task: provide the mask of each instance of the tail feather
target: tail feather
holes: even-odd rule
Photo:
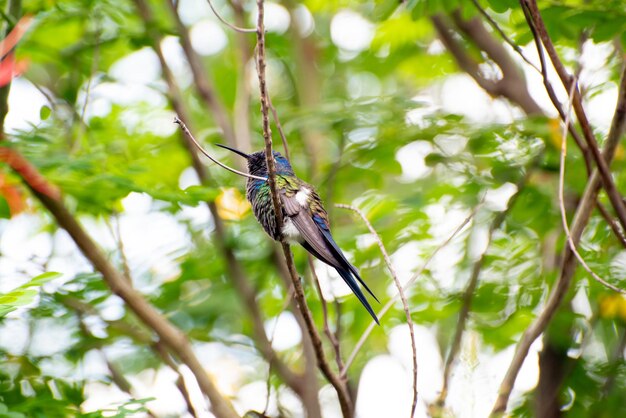
[[[332,236],[328,230],[320,229],[320,230],[335,257],[340,264],[343,269],[347,270],[353,274],[361,284],[378,303],[380,302],[367,285],[361,278],[357,270],[345,257],[343,253],[334,240]],[[339,268],[335,266],[335,267],[339,272]]]
[[[378,325],[380,325],[379,321],[377,317],[362,291],[361,290],[357,282],[352,275],[351,271],[341,268],[335,268],[339,274],[357,297],[362,304]]]

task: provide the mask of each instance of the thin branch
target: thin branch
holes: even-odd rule
[[[512,41],[503,31],[493,19],[479,4],[476,0],[472,0],[474,4],[484,17],[488,20],[491,25],[502,37],[520,56],[525,61],[533,68],[541,73],[547,93],[562,121],[566,120],[564,111],[548,78],[546,62],[541,43],[533,25],[529,25],[532,32],[533,32],[541,64],[541,70],[527,58],[519,46]],[[592,164],[592,156],[584,141],[570,120],[568,129],[573,138],[583,155],[588,175],[590,175],[593,169]],[[610,226],[617,238],[624,247],[626,247],[626,238],[622,230],[603,205],[597,201],[597,207],[600,213]],[[472,35],[472,30],[465,33],[476,41],[487,36],[476,37]],[[483,47],[486,53],[494,47],[486,47],[476,42],[479,46]],[[517,103],[523,108],[522,104],[513,97],[508,98]],[[524,6],[523,11],[528,18],[528,12]],[[491,57],[497,61],[494,56]]]
[[[557,111],[562,121],[565,121],[566,117],[565,112],[548,77],[548,70],[543,47],[538,33],[527,8],[522,3],[522,9],[526,17],[530,29],[533,35],[533,37],[540,60],[543,83],[547,93],[554,107]],[[567,126],[569,131],[584,157],[586,168],[588,173],[591,174],[593,168],[591,163],[592,157],[588,148],[584,141],[570,120]]]
[[[208,3],[211,9],[215,15],[218,19],[219,20],[228,27],[238,32],[243,33],[254,33],[258,30],[254,28],[242,28],[234,25],[225,20],[218,12],[213,5],[211,0],[207,0]]]
[[[538,34],[535,28],[527,8],[523,6],[522,8],[531,30],[541,64],[541,73],[545,89],[554,107],[557,111],[562,121],[565,122],[566,118],[565,112],[560,102],[548,77],[548,72],[543,48]],[[588,148],[572,122],[570,120],[567,126],[572,137],[582,153],[588,176],[591,176],[593,170],[592,161],[592,157]],[[595,202],[600,213],[609,225],[620,243],[626,248],[626,237],[623,230],[600,202]]]
[[[380,236],[369,221],[363,212],[355,206],[343,204],[336,204],[335,207],[351,210],[361,217],[366,226],[377,242],[377,243],[396,286],[402,303],[409,330],[411,342],[413,370],[413,400],[411,406],[411,412],[410,417],[414,417],[418,397],[417,382],[417,374],[418,370],[417,357],[417,352],[413,324],[407,299],[397,274],[382,240]]]
[[[93,53],[91,69],[89,77],[85,91],[85,97],[83,105],[80,114],[80,118],[84,123],[80,125],[82,130],[86,130],[85,121],[85,117],[91,94],[93,79],[99,65],[100,51],[100,33],[98,15],[93,18],[94,25],[96,26],[95,33],[95,42],[93,48]]]
[[[269,102],[265,74],[266,61],[265,52],[264,7],[263,0],[257,0],[258,13],[257,28],[257,69],[259,84],[262,117],[263,133],[265,144],[265,154],[268,171],[268,181],[271,193],[272,203],[276,220],[276,233],[281,237],[283,224],[282,209],[278,195],[276,184],[276,174],[275,163],[272,152],[272,143],[269,119]],[[331,384],[336,390],[344,418],[351,418],[353,414],[353,406],[347,386],[331,369],[325,357],[322,342],[312,317],[311,313],[306,304],[306,300],[300,279],[296,271],[292,255],[288,244],[280,239],[287,267],[293,283],[297,302],[308,329],[312,344],[316,354],[319,368]]]
[[[341,346],[338,337],[331,330],[329,324],[327,301],[325,300],[315,268],[312,256],[309,254],[307,258],[310,270],[322,305],[324,326],[324,331],[328,338],[335,352],[335,359],[339,370],[343,370],[343,361],[341,355]]]
[[[440,250],[448,245],[456,236],[470,221],[474,216],[479,207],[482,206],[482,202],[472,210],[472,211],[456,229],[452,233],[448,238],[435,248],[435,249],[425,261],[418,271],[406,282],[402,289],[405,291],[412,286],[417,279],[425,270],[429,264]],[[354,361],[357,355],[362,348],[365,342],[377,324],[372,320],[369,326],[361,336],[350,355],[341,373],[342,376],[345,376],[350,366]],[[380,320],[391,308],[400,297],[400,293],[396,293],[396,295],[387,302],[377,315]]]
[[[503,413],[506,409],[515,380],[532,344],[546,328],[563,300],[570,286],[576,267],[576,259],[569,245],[564,248],[561,273],[550,294],[542,311],[524,333],[517,347],[506,374],[500,385],[498,396],[492,410],[491,416],[497,416]],[[578,244],[591,215],[596,202],[601,182],[598,170],[594,170],[588,181],[584,192],[573,219],[570,235],[574,243]],[[626,128],[626,66],[622,72],[617,104],[608,136],[603,149],[603,156],[608,164],[612,160],[619,141]]]
[[[569,98],[570,97],[561,140],[560,158],[559,179],[559,191],[558,196],[562,225],[566,235],[569,246],[571,250],[580,263],[591,276],[597,281],[606,287],[618,293],[626,294],[626,290],[621,289],[609,283],[597,275],[588,265],[584,259],[579,253],[573,240],[571,234],[568,224],[564,200],[565,159],[567,152],[567,129],[569,122],[571,111],[573,93],[577,83],[575,80],[570,88]]]
[[[125,252],[124,245],[121,234],[120,224],[118,216],[115,214],[113,215],[115,222],[115,230],[108,218],[105,218],[104,221],[111,236],[115,243],[116,243],[120,258],[120,262],[124,276],[128,282],[132,285],[132,278],[127,257]]]
[[[612,230],[615,236],[621,244],[622,246],[626,248],[626,236],[620,225],[618,221],[614,219],[605,207],[599,202],[597,202],[597,208],[601,215],[605,220]]]
[[[307,410],[308,418],[321,418],[322,415],[318,397],[319,387],[317,373],[318,368],[317,363],[317,355],[310,335],[308,326],[301,309],[299,301],[296,298],[295,288],[289,268],[287,266],[285,257],[277,249],[272,252],[272,260],[275,265],[286,291],[290,292],[294,292],[290,308],[297,322],[302,334],[302,348],[305,361],[305,368],[303,376],[305,380],[303,383],[304,389],[301,395],[305,405],[311,405],[312,408]]]
[[[246,178],[255,179],[266,181],[268,180],[267,178],[253,175],[246,173],[240,171],[232,168],[222,163],[218,160],[210,155],[198,142],[182,120],[175,116],[174,123],[178,124],[187,137],[192,141],[201,152],[203,154],[212,161],[221,167],[227,170]]]
[[[271,97],[268,96],[269,107],[271,111],[272,115],[282,141],[284,151],[286,159],[291,162],[289,151],[289,149],[286,137],[281,124],[276,110],[271,100]]]

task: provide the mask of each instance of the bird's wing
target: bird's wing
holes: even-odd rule
[[[303,207],[297,200],[293,189],[286,188],[281,193],[281,200],[287,216],[291,219],[295,226],[302,236],[306,243],[305,247],[313,253],[316,257],[339,270],[345,270],[349,277],[351,272],[361,284],[371,295],[378,303],[378,300],[371,290],[361,278],[357,270],[345,257],[343,253],[334,240],[330,232],[328,219],[326,213],[321,204],[321,200],[315,191],[310,187],[311,206],[315,207],[315,213],[310,213],[308,208]],[[348,283],[350,287],[354,290],[352,284]]]
[[[302,206],[297,200],[294,193],[292,193],[288,190],[282,190],[280,195],[285,213],[291,220],[302,236],[305,242],[314,250],[314,254],[323,261],[336,268],[341,266],[336,258],[325,243],[324,237],[316,223],[314,222],[307,209]]]

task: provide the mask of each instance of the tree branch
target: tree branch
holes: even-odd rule
[[[288,244],[282,241],[282,228],[283,222],[282,207],[279,200],[276,184],[276,172],[272,149],[272,143],[269,119],[269,102],[265,74],[266,61],[265,52],[264,6],[263,0],[257,0],[258,13],[257,28],[257,70],[259,83],[263,131],[265,146],[265,156],[268,169],[268,181],[271,193],[271,197],[275,215],[277,232],[281,238],[281,243],[287,267],[295,289],[295,297],[309,332],[312,344],[316,354],[319,368],[337,392],[341,408],[344,418],[351,418],[353,414],[353,406],[347,386],[331,369],[325,357],[321,340],[310,312],[306,304],[306,300],[300,279],[296,271],[292,255]]]
[[[596,274],[588,265],[577,250],[576,245],[572,238],[570,230],[568,225],[564,200],[565,159],[567,151],[567,128],[569,124],[569,119],[571,111],[571,100],[573,93],[574,87],[576,83],[572,83],[572,87],[570,89],[570,99],[563,130],[561,141],[559,177],[558,197],[562,224],[570,249],[578,261],[593,278],[601,284],[610,289],[619,293],[626,294],[626,291],[615,286],[607,282]]]
[[[219,19],[218,20],[227,26],[237,32],[244,33],[255,33],[257,29],[253,28],[244,28],[236,26],[230,23],[223,18],[217,11],[210,0],[207,0],[208,3],[215,16]]]
[[[268,178],[257,176],[234,169],[222,163],[217,159],[213,157],[202,147],[189,130],[183,121],[179,118],[175,116],[174,123],[179,125],[181,129],[184,133],[203,154],[213,162],[225,169],[231,172],[246,178],[252,179],[256,179],[266,181]]]
[[[496,95],[505,97],[514,103],[518,104],[528,115],[539,115],[543,114],[543,110],[531,96],[526,86],[526,82],[523,73],[516,63],[511,57],[508,51],[486,29],[481,20],[477,18],[473,18],[467,21],[462,18],[460,13],[457,9],[452,15],[454,21],[458,28],[482,50],[491,58],[502,71],[502,78],[495,83],[495,89],[493,93]]]

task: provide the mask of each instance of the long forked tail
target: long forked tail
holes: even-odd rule
[[[362,304],[378,325],[380,325],[379,321],[377,317],[358,284],[353,275],[352,272],[342,268],[335,268],[339,274],[357,297]]]

